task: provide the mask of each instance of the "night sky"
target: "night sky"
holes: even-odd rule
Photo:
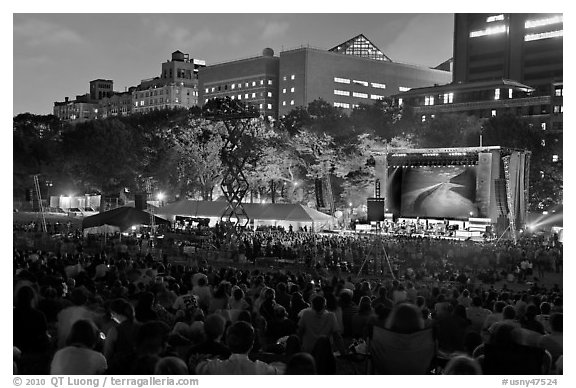
[[[264,48],[271,47],[278,56],[280,51],[306,45],[327,50],[357,35],[362,33],[394,61],[433,67],[452,57],[453,36],[453,13],[428,14],[382,13],[331,14],[321,13],[297,14],[285,13],[169,14],[147,13],[110,14],[52,13],[13,13],[13,115],[28,112],[36,114],[48,114],[53,112],[53,102],[87,93],[90,79],[113,79],[115,91],[123,91],[128,87],[138,85],[142,79],[160,76],[161,64],[170,58],[173,51],[178,50],[190,54],[191,58],[205,59],[208,65],[215,63],[260,55]],[[333,7],[337,11],[343,11],[338,7]]]

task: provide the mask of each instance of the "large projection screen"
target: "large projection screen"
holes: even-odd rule
[[[395,180],[400,186],[400,215],[405,217],[467,218],[473,216],[478,216],[478,207],[476,203],[476,166],[465,166],[453,165],[451,166],[431,166],[405,167],[401,168],[401,179]]]

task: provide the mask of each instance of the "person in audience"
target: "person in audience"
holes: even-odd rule
[[[227,343],[232,354],[227,360],[213,360],[201,361],[195,368],[196,374],[221,375],[249,375],[272,374],[279,374],[279,370],[273,366],[258,360],[254,361],[250,360],[248,355],[254,343],[255,333],[254,328],[248,322],[238,321],[229,327],[227,335]]]
[[[308,353],[302,352],[293,355],[289,360],[286,366],[284,374],[287,375],[313,375],[317,374],[316,365],[314,357]]]
[[[188,375],[189,373],[188,368],[185,362],[181,359],[177,357],[163,357],[156,362],[154,369],[154,375]]]
[[[309,353],[313,350],[317,340],[322,336],[333,337],[336,342],[341,343],[338,324],[334,314],[326,311],[326,301],[323,296],[317,295],[312,300],[312,307],[304,310],[301,318],[298,324],[298,334],[302,342],[302,350]]]
[[[539,341],[538,346],[547,350],[551,354],[553,365],[557,362],[558,358],[563,355],[563,313],[551,313],[549,322],[550,322],[551,333],[542,336]]]
[[[55,375],[88,375],[103,374],[107,369],[107,361],[103,354],[94,350],[99,338],[100,333],[93,321],[89,320],[80,319],[73,324],[66,342],[66,346],[56,352],[51,363],[50,374]]]
[[[482,375],[482,370],[480,365],[477,360],[468,356],[460,355],[454,357],[450,359],[443,371],[443,375]]]

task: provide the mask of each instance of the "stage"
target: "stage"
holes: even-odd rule
[[[527,216],[530,151],[495,146],[481,147],[411,149],[389,149],[385,152],[374,154],[376,175],[374,197],[368,199],[368,221],[374,222],[415,225],[417,230],[423,222],[425,230],[444,227],[446,233],[458,238],[467,239],[485,235],[500,235],[509,230],[518,231],[524,227],[527,221]]]

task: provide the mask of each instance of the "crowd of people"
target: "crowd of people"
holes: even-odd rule
[[[545,286],[543,280],[562,269],[562,247],[534,237],[488,244],[405,236],[334,235],[287,231],[248,232],[230,241],[215,229],[210,241],[213,245],[231,252],[235,262],[245,258],[253,267],[199,260],[183,265],[166,256],[161,258],[124,251],[90,253],[83,250],[83,236],[77,236],[55,251],[15,248],[13,257],[14,293],[14,372],[20,374],[293,374],[382,373],[405,374],[435,373],[456,374],[562,374],[562,291],[559,285]],[[303,263],[300,268],[258,267],[256,257],[292,258]]]

